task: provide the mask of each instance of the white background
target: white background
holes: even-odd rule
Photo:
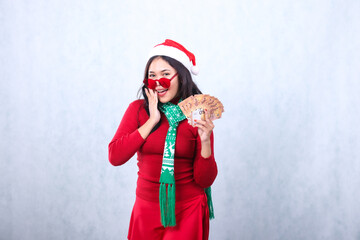
[[[134,202],[137,175],[136,156],[122,167],[112,167],[108,161],[107,148],[129,103],[137,98],[148,53],[152,46],[170,38],[181,43],[196,55],[201,74],[194,78],[201,90],[220,99],[226,108],[223,118],[215,121],[215,155],[220,172],[213,186],[213,197],[216,219],[211,221],[210,239],[222,240],[247,239],[310,239],[360,239],[360,158],[360,73],[360,51],[359,46],[360,2],[356,0],[334,1],[318,0],[292,1],[278,0],[186,1],[138,1],[0,0],[0,132],[0,239],[9,240],[46,239],[126,239],[131,210]]]

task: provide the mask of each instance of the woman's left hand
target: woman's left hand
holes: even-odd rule
[[[203,142],[210,142],[210,137],[212,132],[214,128],[215,127],[213,123],[210,119],[207,110],[205,110],[205,120],[195,120],[195,126],[198,127],[198,132],[202,143]]]

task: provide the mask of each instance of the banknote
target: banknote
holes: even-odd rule
[[[194,126],[194,120],[205,120],[205,113],[207,116],[211,121],[221,118],[222,114],[224,110],[223,104],[215,97],[211,96],[207,94],[197,94],[187,98],[178,104],[180,108],[184,114],[187,118],[190,125]]]

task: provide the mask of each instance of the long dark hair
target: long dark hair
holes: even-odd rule
[[[176,60],[167,56],[154,56],[149,59],[146,65],[144,75],[144,79],[148,79],[149,68],[153,60],[157,58],[160,58],[164,60],[178,72],[179,87],[178,92],[176,96],[178,98],[185,99],[190,96],[196,94],[203,94],[194,82],[189,71],[183,64]],[[139,88],[138,95],[139,98],[143,97],[145,101],[144,106],[147,113],[149,116],[149,106],[148,99],[146,95],[145,90],[147,88],[144,83],[140,89]],[[153,132],[160,126],[160,121],[154,128],[152,131]],[[158,105],[158,110],[162,103],[159,100]]]

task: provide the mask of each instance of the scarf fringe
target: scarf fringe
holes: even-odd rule
[[[160,185],[159,194],[160,204],[161,218],[161,222],[164,227],[169,227],[176,226],[175,207],[175,186],[176,185],[172,184],[161,183]],[[167,189],[166,187],[167,184]]]
[[[209,217],[210,219],[214,219],[215,218],[214,216],[214,212],[212,200],[211,193],[211,187],[209,187],[205,189],[205,191],[207,198],[207,203],[209,211]]]

